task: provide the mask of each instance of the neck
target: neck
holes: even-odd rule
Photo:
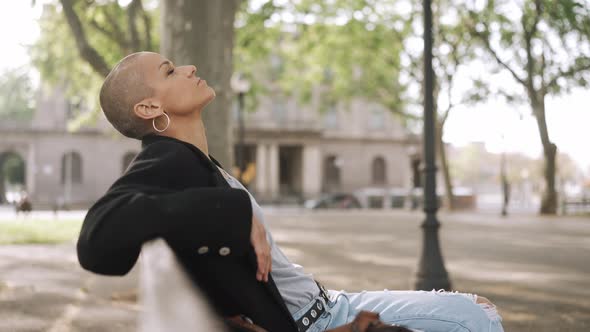
[[[161,135],[175,138],[191,144],[199,149],[209,158],[208,146],[205,127],[201,117],[201,112],[197,112],[186,117],[169,115],[171,122],[170,127],[165,131],[159,134]]]

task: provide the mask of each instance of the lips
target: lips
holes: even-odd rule
[[[197,77],[197,85],[199,85],[201,81],[201,78],[199,77]]]

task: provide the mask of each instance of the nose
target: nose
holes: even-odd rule
[[[189,66],[186,66],[188,70],[187,69],[188,73],[188,76],[191,77],[195,75],[197,71],[197,70],[196,66],[192,65],[187,65]]]

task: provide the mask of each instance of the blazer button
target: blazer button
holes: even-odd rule
[[[230,254],[231,252],[230,248],[226,247],[222,247],[221,249],[220,247],[219,254],[222,256],[226,256]]]
[[[198,254],[202,254],[200,255],[206,254],[209,250],[210,249],[206,246],[203,246],[198,249]]]

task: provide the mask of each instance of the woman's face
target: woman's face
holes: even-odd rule
[[[193,113],[194,111],[203,109],[209,102],[215,98],[215,93],[213,89],[207,85],[206,81],[196,76],[197,69],[194,65],[180,66],[176,67],[171,61],[159,54],[146,52],[137,59],[139,65],[148,83],[154,90],[154,98],[160,102],[162,109],[169,114],[180,115],[185,115]]]

